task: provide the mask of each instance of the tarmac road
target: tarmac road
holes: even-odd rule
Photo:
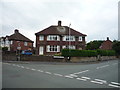
[[[2,86],[4,88],[120,88],[120,81],[118,81],[118,70],[120,69],[118,66],[119,62],[120,64],[119,60],[112,60],[108,61],[100,62],[88,64],[80,63],[62,63],[56,62],[58,63],[40,62],[21,62],[23,61],[17,62],[12,61],[10,62],[3,62],[2,67],[3,71]]]

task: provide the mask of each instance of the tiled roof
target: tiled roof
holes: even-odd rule
[[[20,33],[19,34],[19,30],[15,30],[15,33],[11,35],[8,37],[10,41],[11,40],[17,40],[21,41],[34,42]]]
[[[99,48],[102,49],[107,50],[111,50],[112,48],[112,44],[114,43],[110,40],[109,39],[108,37],[107,40],[103,42]]]
[[[39,32],[35,33],[35,35],[69,35],[69,31],[70,31],[70,35],[81,36],[88,36],[86,35],[81,33],[71,28],[70,27],[70,30],[68,26],[53,26],[53,25]]]

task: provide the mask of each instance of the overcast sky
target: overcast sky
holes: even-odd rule
[[[71,23],[71,28],[72,28],[84,34],[87,34],[86,42],[87,40],[87,42],[95,40],[104,40],[107,38],[105,37],[110,37],[111,40],[117,40],[118,38],[118,1],[120,0],[1,0],[0,3],[0,9],[1,13],[0,16],[2,20],[0,20],[0,25],[2,25],[2,29],[1,27],[2,33],[1,32],[0,37],[3,36],[10,35],[14,33],[14,29],[19,29],[22,34],[34,41],[35,41],[35,33],[44,29],[50,26],[51,25],[57,25],[58,20],[60,20],[62,21],[62,25],[67,26]]]

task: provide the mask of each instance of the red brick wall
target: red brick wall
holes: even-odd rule
[[[60,37],[60,41],[47,41],[47,36],[44,36],[44,41],[39,41],[39,36],[36,36],[36,53],[38,56],[39,52],[39,47],[42,46],[44,47],[44,55],[53,55],[57,53],[61,53],[59,52],[46,52],[46,45],[60,45],[60,50],[61,50],[63,45],[69,45],[69,43],[68,41],[62,41],[62,37]],[[77,46],[76,47],[76,49],[83,48],[81,49],[85,49],[85,38],[83,38],[83,41],[78,41],[78,38],[76,38],[76,41],[72,41],[70,44],[73,45]]]
[[[103,42],[100,49],[107,50],[111,50],[112,48],[112,42],[110,40],[106,40],[108,41]]]
[[[31,42],[26,42],[29,44],[26,46],[24,45],[24,41],[13,41],[13,44],[10,45],[11,51],[16,51],[18,46],[20,45],[21,49],[22,50],[26,50],[31,49],[32,51],[33,47],[33,43]]]

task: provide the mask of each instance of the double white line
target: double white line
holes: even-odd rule
[[[112,83],[108,85],[112,87],[120,88],[120,83],[112,82],[110,82]]]

